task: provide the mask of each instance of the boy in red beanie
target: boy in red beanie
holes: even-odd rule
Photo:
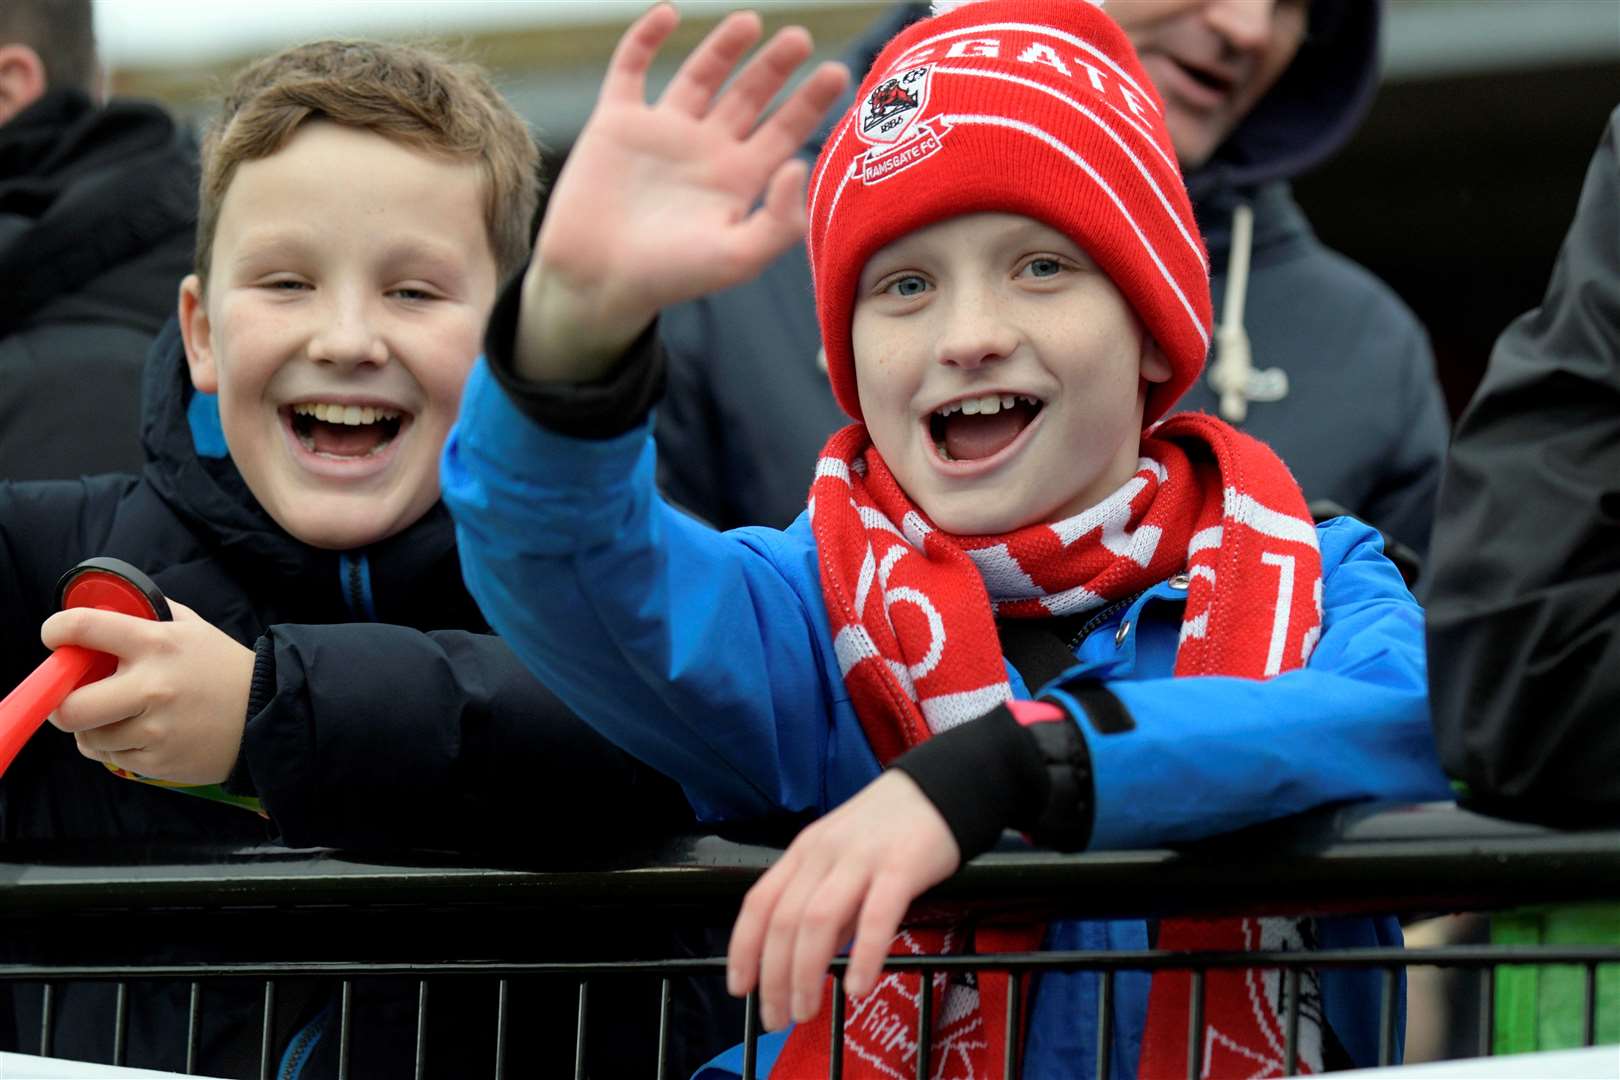
[[[758,118],[811,48],[802,30],[782,31],[720,89],[761,31],[752,15],[729,16],[687,60],[655,106],[644,103],[644,73],[676,20],[667,6],[648,13],[621,40],[592,118],[557,185],[530,271],[503,296],[444,458],[443,491],[458,520],[465,575],[491,620],[560,695],[615,741],[677,779],[705,820],[820,814],[749,894],[732,937],[728,983],[739,995],[758,987],[766,1027],[797,1026],[762,1049],[774,1076],[825,1075],[830,957],[851,937],[844,1075],[899,1076],[915,1070],[918,979],[879,975],[884,953],[1021,948],[1294,948],[1398,941],[1390,919],[1061,922],[1004,933],[896,930],[910,901],[1014,827],[1059,848],[1146,846],[1191,840],[1335,801],[1448,797],[1427,731],[1420,612],[1368,529],[1347,519],[1313,527],[1294,481],[1270,450],[1206,415],[1153,423],[1197,375],[1209,340],[1208,270],[1157,99],[1122,33],[1100,10],[1079,0],[981,0],[909,26],[881,54],[806,181],[791,155],[844,84],[841,68],[817,68],[763,122]],[[832,437],[815,472],[807,513],[788,529],[713,533],[664,504],[654,492],[649,421],[661,374],[652,323],[660,307],[746,279],[807,227],[829,377],[855,424]],[[1278,975],[1210,973],[1205,1076],[1282,1074],[1284,1063]],[[1185,1075],[1190,978],[1115,978],[1116,1075]],[[1306,1070],[1371,1061],[1377,1052],[1377,976],[1330,972],[1302,979],[1301,1060]],[[1005,1051],[1006,977],[931,981],[938,1076],[985,1075]],[[1042,979],[1023,1052],[1027,1075],[1058,1075],[1095,1050],[1095,975]]]

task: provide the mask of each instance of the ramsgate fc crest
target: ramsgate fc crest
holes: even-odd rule
[[[926,104],[932,65],[921,65],[891,75],[881,80],[862,103],[859,124],[860,137],[867,142],[877,144],[893,144],[904,140]]]
[[[891,73],[880,80],[862,102],[857,127],[859,137],[875,148],[856,158],[853,167],[867,185],[880,182],[930,157],[941,149],[941,138],[947,129],[940,124],[921,121],[927,104],[933,66],[924,64]]]

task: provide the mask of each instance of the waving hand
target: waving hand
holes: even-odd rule
[[[659,308],[745,281],[803,235],[805,165],[793,156],[843,90],[849,73],[838,63],[819,66],[768,116],[765,108],[811,54],[811,37],[798,26],[779,31],[724,85],[762,33],[759,17],[747,11],[728,15],[689,56],[657,102],[646,103],[646,72],[678,21],[674,9],[661,4],[628,29],[614,53],[597,103],[552,193],[527,280],[519,332],[518,369],[533,379],[583,381],[599,376],[651,320]]]

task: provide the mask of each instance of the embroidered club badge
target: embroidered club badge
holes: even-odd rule
[[[949,128],[921,121],[928,99],[933,66],[925,64],[906,69],[881,80],[862,103],[857,129],[860,138],[875,148],[856,158],[853,165],[864,184],[881,182],[930,157],[941,149],[941,139]]]

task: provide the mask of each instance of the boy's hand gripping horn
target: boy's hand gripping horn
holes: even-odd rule
[[[64,645],[56,650],[0,703],[0,776],[34,733],[73,689],[113,674],[118,659],[108,654],[73,645]],[[114,558],[100,557],[83,561],[65,573],[56,586],[59,608],[86,607],[112,611],[158,621],[172,621],[172,616],[164,596],[150,578],[130,564]]]

